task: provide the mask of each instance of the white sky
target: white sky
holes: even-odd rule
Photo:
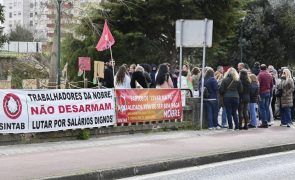
[[[0,0],[0,4],[3,5],[3,0]],[[1,25],[2,25],[1,21],[0,24]]]

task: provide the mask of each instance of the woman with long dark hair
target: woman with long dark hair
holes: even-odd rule
[[[161,64],[159,67],[158,72],[156,78],[156,88],[173,88],[173,83],[170,77],[169,72],[168,66],[165,64]]]
[[[123,66],[120,66],[117,73],[116,72],[115,81],[115,88],[118,89],[124,89],[131,88],[130,84],[131,80],[131,77],[130,79],[129,74],[125,65],[121,65]]]
[[[240,79],[243,89],[240,93],[239,113],[239,128],[240,130],[243,129],[247,130],[248,129],[249,115],[248,108],[250,100],[250,97],[251,85],[247,70],[243,69],[240,72]],[[244,126],[242,126],[243,120],[244,122]]]
[[[258,105],[259,97],[259,85],[257,77],[255,74],[251,74],[250,77],[251,84],[250,97],[250,103],[249,107],[250,113],[250,122],[248,126],[250,128],[254,128],[258,126],[257,118],[256,107],[257,103]]]

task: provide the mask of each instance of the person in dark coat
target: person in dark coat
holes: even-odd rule
[[[259,99],[259,86],[257,76],[255,74],[251,74],[250,77],[251,82],[250,99],[250,122],[248,126],[250,128],[254,128],[258,126],[257,118],[256,107],[257,103],[258,105]]]
[[[224,104],[226,111],[229,128],[229,129],[233,129],[233,125],[232,120],[234,120],[235,127],[234,128],[235,130],[239,129],[239,125],[237,112],[239,105],[239,98],[240,100],[239,94],[241,93],[242,89],[242,85],[239,79],[239,75],[235,69],[231,67],[232,68],[229,68],[225,74],[224,79],[223,79],[219,88],[219,92],[224,98]]]
[[[214,129],[220,129],[220,127],[218,125],[218,107],[217,94],[218,88],[217,81],[214,76],[214,71],[212,68],[208,67],[207,66],[204,78],[204,87],[207,89],[208,93],[208,97],[204,97],[205,99],[205,104],[207,112],[208,124],[208,128],[209,130]]]
[[[137,66],[135,69],[135,70],[132,75],[131,82],[131,88],[148,88],[148,84],[144,75],[144,68],[141,66]]]
[[[249,79],[247,70],[244,69],[240,71],[240,79],[243,89],[240,93],[239,96],[240,96],[239,111],[239,128],[240,130],[243,129],[247,130],[248,129],[249,115],[248,108],[250,100],[250,94],[251,88],[250,79]],[[242,122],[244,121],[244,126],[242,126]]]
[[[254,66],[251,71],[253,71],[251,72],[257,76],[259,74],[260,70],[260,63],[259,62],[255,62],[254,65]]]
[[[171,73],[171,77],[173,84],[174,88],[178,88],[177,82],[178,80],[178,78],[180,71],[178,67],[176,67]]]
[[[113,61],[108,61],[110,62],[106,62],[105,65],[104,74],[104,78],[102,82],[102,85],[107,88],[112,88],[114,87],[114,83],[113,68],[112,63],[116,63]]]
[[[151,70],[151,66],[148,64],[143,64],[141,65],[144,69],[144,72],[143,73],[145,77],[148,84],[148,86],[149,88],[152,82],[152,80],[150,74]]]
[[[155,88],[156,86],[156,77],[155,76],[157,71],[157,67],[154,63],[153,65],[152,63],[151,68],[152,66],[150,75],[151,77],[151,83],[150,88]]]

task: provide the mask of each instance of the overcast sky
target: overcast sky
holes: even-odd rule
[[[3,0],[0,0],[0,4],[3,5]],[[1,21],[0,24],[1,25],[2,25]]]

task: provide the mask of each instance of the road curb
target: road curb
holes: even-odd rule
[[[275,146],[269,147],[265,147],[257,149],[243,150],[245,151],[228,152],[200,157],[189,157],[181,159],[163,161],[159,162],[141,165],[137,165],[128,167],[123,167],[114,169],[104,170],[99,170],[92,172],[68,175],[56,177],[51,177],[46,179],[57,180],[57,179],[62,180],[94,180],[114,179],[130,177],[134,176],[147,174],[176,169],[196,166],[225,161],[230,160],[239,159],[248,157],[268,154],[288,151],[295,150],[295,144],[286,144],[284,145]]]

